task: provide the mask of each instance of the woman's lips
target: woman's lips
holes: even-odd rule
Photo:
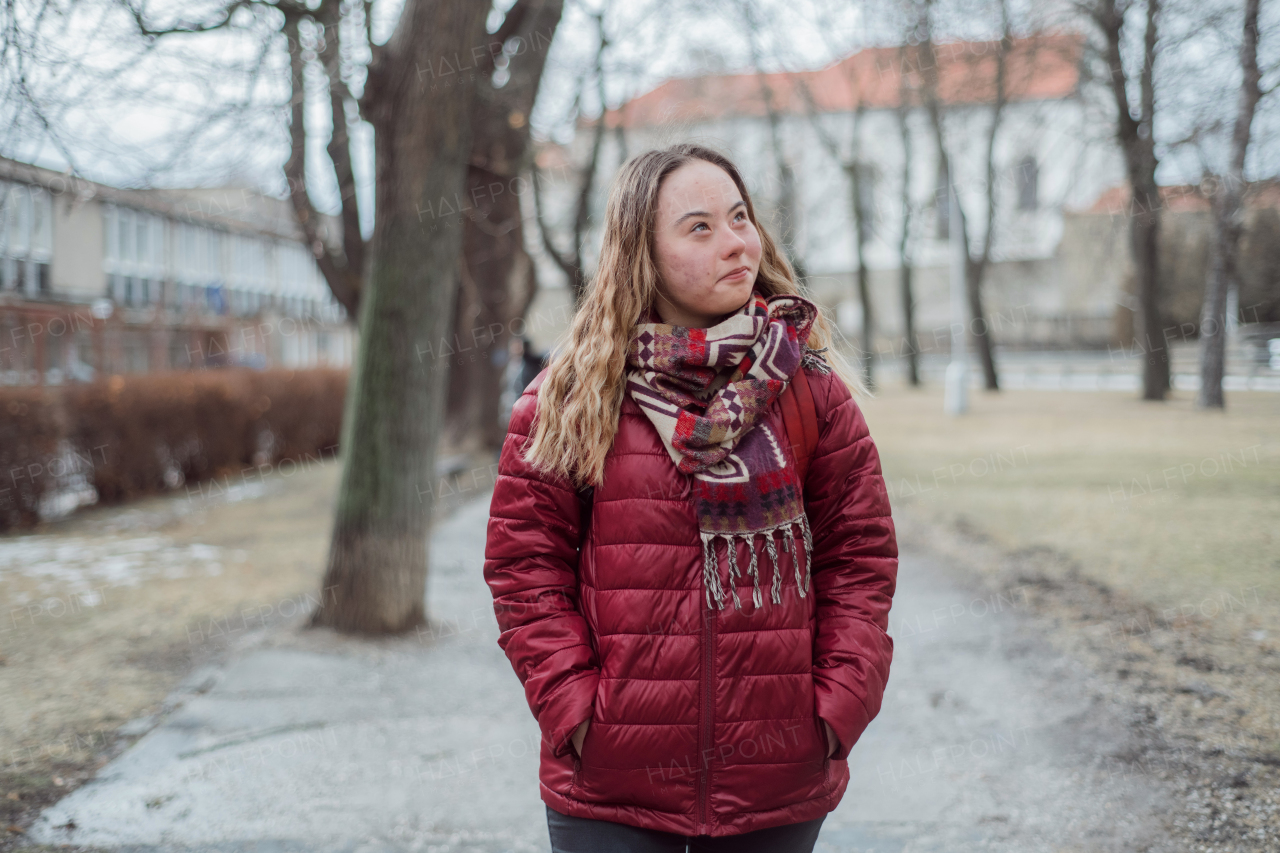
[[[749,272],[749,267],[741,267],[720,278],[723,281],[735,281],[746,277]]]

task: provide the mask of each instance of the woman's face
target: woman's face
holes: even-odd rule
[[[745,304],[750,297],[759,267],[761,247],[759,233],[748,216],[745,201],[729,174],[712,163],[695,159],[677,168],[665,178],[659,190],[655,223],[654,246],[659,276],[657,310],[665,323],[704,329]]]

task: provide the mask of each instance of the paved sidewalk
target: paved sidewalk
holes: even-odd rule
[[[240,653],[221,670],[193,673],[180,706],[91,781],[45,812],[29,833],[33,841],[133,851],[330,851],[334,853],[546,851],[549,847],[543,806],[537,792],[538,732],[511,667],[499,648],[489,592],[480,575],[489,500],[484,495],[442,523],[434,539],[429,594],[434,630],[395,640],[357,641],[322,631],[280,631]],[[828,817],[817,850],[868,853],[1161,850],[1154,828],[1162,801],[1145,778],[1115,772],[1117,763],[1106,758],[1127,748],[1125,727],[1094,699],[1086,678],[1050,653],[1020,625],[1018,593],[984,601],[956,586],[936,563],[910,554],[903,556],[892,624],[897,649],[884,709],[852,753],[854,777],[840,807]]]

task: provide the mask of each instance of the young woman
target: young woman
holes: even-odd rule
[[[849,751],[880,708],[893,648],[885,629],[898,568],[896,542],[878,456],[852,392],[861,390],[848,364],[830,348],[830,322],[800,293],[791,268],[758,222],[740,173],[726,157],[701,146],[681,145],[640,155],[623,166],[610,191],[600,265],[562,349],[526,389],[514,407],[492,498],[483,574],[494,595],[500,638],[542,731],[540,789],[555,853],[611,851],[812,851],[821,823],[847,789]],[[787,436],[779,397],[801,369],[813,396],[817,439],[803,483],[796,474],[796,436]]]

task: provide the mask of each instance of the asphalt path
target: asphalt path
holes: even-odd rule
[[[260,636],[218,666],[190,674],[161,718],[133,721],[127,728],[146,733],[89,782],[46,811],[28,833],[33,842],[128,851],[297,851],[338,853],[547,851],[550,845],[537,784],[538,729],[497,639],[490,595],[481,575],[488,496],[461,507],[433,536],[429,591],[433,627],[410,637],[373,641],[287,629]],[[1165,796],[1152,778],[1129,770],[1121,758],[1133,746],[1122,712],[1107,705],[1084,671],[1054,653],[1026,621],[1019,589],[978,595],[930,557],[903,553],[890,627],[896,649],[883,709],[851,753],[851,782],[839,807],[827,817],[816,850],[855,853],[1158,851]]]

